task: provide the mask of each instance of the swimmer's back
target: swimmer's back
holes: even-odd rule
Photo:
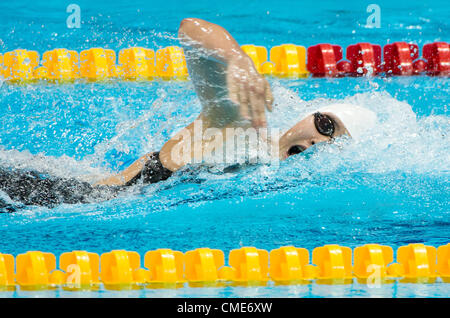
[[[123,186],[93,185],[75,178],[65,178],[45,175],[37,172],[20,169],[11,169],[0,167],[0,191],[4,192],[12,201],[26,205],[32,205],[52,207],[61,204],[69,204],[90,203],[108,200],[114,198],[122,190],[127,186],[133,185],[139,182],[146,184],[154,183],[168,179],[172,175],[171,171],[163,167],[159,158],[159,153],[155,152],[150,155],[142,170],[133,178]],[[0,202],[0,209],[6,210],[6,202]]]
[[[22,204],[29,205],[45,206],[50,207],[65,203],[70,204],[85,203],[112,198],[118,193],[118,187],[94,186],[88,183],[72,178],[65,178],[50,176],[33,171],[18,169],[12,170],[4,167],[0,167],[0,191],[3,191],[11,200]]]

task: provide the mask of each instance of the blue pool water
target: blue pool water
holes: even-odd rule
[[[268,117],[270,127],[287,129],[313,108],[339,100],[360,104],[378,113],[379,125],[359,142],[342,138],[327,147],[317,146],[308,157],[293,157],[277,167],[264,165],[235,173],[222,174],[200,169],[197,174],[182,172],[162,183],[131,189],[116,199],[96,204],[62,205],[51,209],[39,207],[19,207],[17,212],[0,214],[0,252],[16,255],[31,250],[47,251],[56,254],[73,250],[85,250],[101,253],[116,249],[134,250],[144,255],[146,251],[165,247],[183,251],[201,247],[220,248],[227,254],[231,249],[247,246],[269,249],[290,245],[312,249],[322,245],[335,243],[353,248],[368,243],[386,244],[394,248],[415,242],[438,246],[450,243],[449,194],[450,156],[449,79],[420,76],[400,78],[358,78],[286,80],[270,79],[275,98],[274,110]],[[0,3],[0,54],[20,47],[42,52],[60,47],[76,50],[98,47],[118,50],[133,46],[142,46],[155,49],[176,44],[176,31],[182,18],[192,16],[206,19],[224,26],[242,44],[248,43],[270,47],[284,43],[293,43],[306,46],[324,42],[343,46],[366,41],[382,45],[396,41],[413,41],[420,45],[436,41],[449,41],[449,9],[446,1],[377,1],[381,9],[381,29],[366,28],[367,5],[364,1],[305,3],[293,1],[230,1],[218,3],[207,1],[116,1],[56,1],[12,1]],[[124,168],[144,153],[158,150],[171,135],[194,119],[201,108],[190,82],[154,82],[132,82],[12,85],[0,82],[0,165],[33,169],[61,176],[72,176],[91,181]],[[125,296],[136,297],[231,297],[265,296],[322,297],[334,296],[443,297],[450,296],[450,286],[439,282],[430,285],[394,284],[371,290],[364,285],[330,286],[321,285],[208,288],[185,288],[174,290],[147,290],[124,292],[103,291],[79,294],[59,291],[0,293],[0,297],[60,296],[105,297]],[[81,6],[81,29],[67,29],[65,8],[72,2]]]

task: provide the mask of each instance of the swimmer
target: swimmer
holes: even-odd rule
[[[104,200],[116,196],[120,190],[137,182],[154,183],[167,179],[176,171],[193,162],[193,158],[202,156],[204,147],[208,147],[208,141],[201,141],[201,147],[189,147],[190,155],[186,156],[174,151],[175,147],[182,148],[184,143],[192,142],[191,138],[181,138],[187,134],[193,137],[196,124],[201,123],[202,130],[213,128],[223,131],[228,128],[263,128],[267,126],[266,111],[272,111],[273,96],[268,81],[256,71],[253,61],[241,48],[234,38],[223,28],[215,24],[200,19],[188,18],[182,21],[179,28],[179,38],[185,52],[189,73],[202,106],[202,110],[196,120],[178,133],[164,144],[160,151],[144,155],[120,173],[101,180],[92,185],[78,180],[45,176],[32,172],[0,168],[0,190],[6,193],[10,199],[29,205],[38,205],[51,206],[63,203],[80,203]],[[332,141],[336,137],[346,134],[356,139],[367,129],[374,126],[376,117],[374,113],[364,108],[348,104],[334,104],[323,107],[308,115],[283,134],[278,141],[278,157],[282,160],[302,152],[315,144]],[[0,209],[2,205],[0,196]]]
[[[265,77],[258,73],[251,58],[243,51],[235,39],[223,28],[215,24],[200,19],[188,18],[181,22],[178,35],[185,52],[189,73],[202,106],[202,110],[196,121],[200,121],[203,132],[209,128],[217,128],[223,131],[227,128],[265,128],[267,124],[265,111],[272,111],[273,98],[270,86]],[[328,142],[339,136],[346,134],[356,139],[367,129],[374,126],[377,116],[371,111],[361,107],[348,104],[334,104],[322,108],[307,116],[282,135],[278,143],[280,160],[299,153],[320,142]],[[175,147],[182,148],[185,142],[193,143],[191,139],[182,137],[186,135],[194,136],[194,121],[164,144],[160,152],[146,154],[120,173],[97,183],[104,185],[128,185],[143,175],[145,183],[146,174],[152,172],[151,181],[165,180],[174,172],[193,161],[195,157],[202,157],[203,149],[208,146],[207,141],[202,141],[202,147],[192,147],[191,156],[183,156],[177,151],[173,151]],[[146,167],[150,161],[151,168]],[[225,131],[221,136],[226,136]]]

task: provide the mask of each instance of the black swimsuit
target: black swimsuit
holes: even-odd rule
[[[104,201],[115,197],[125,187],[121,186],[106,186],[102,185],[94,186],[87,182],[84,182],[74,178],[64,178],[44,175],[33,171],[4,169],[0,167],[0,192],[4,192],[12,201],[26,205],[53,206],[64,203],[72,204]],[[155,152],[145,164],[144,169],[124,186],[129,186],[136,183],[140,180],[145,184],[158,182],[169,178],[173,174],[170,170],[165,168],[161,163],[159,157],[159,152]],[[13,205],[3,198],[0,193],[0,212],[10,212],[14,210]]]
[[[168,179],[173,173],[172,171],[164,167],[161,162],[159,156],[159,152],[155,152],[150,155],[150,159],[145,163],[144,167],[134,178],[129,181],[126,185],[127,186],[134,184],[142,178],[142,182],[145,184],[150,183],[156,183]]]

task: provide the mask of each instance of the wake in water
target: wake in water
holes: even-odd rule
[[[399,101],[384,91],[367,92],[348,97],[343,100],[319,98],[308,101],[302,100],[295,91],[285,88],[278,81],[272,84],[275,100],[274,112],[268,114],[269,126],[285,130],[299,120],[306,114],[320,107],[340,101],[363,106],[375,112],[378,118],[378,125],[366,133],[361,140],[356,141],[344,136],[339,138],[331,145],[315,145],[301,155],[293,156],[279,166],[275,167],[264,165],[250,169],[223,174],[225,166],[218,166],[213,169],[198,169],[194,178],[186,177],[186,170],[192,171],[192,167],[188,167],[176,174],[176,179],[167,182],[175,187],[181,182],[191,182],[195,179],[205,183],[209,199],[226,197],[228,192],[231,196],[248,196],[265,191],[295,188],[297,192],[322,178],[326,178],[328,187],[339,187],[339,183],[342,178],[351,178],[355,175],[386,175],[394,172],[399,173],[442,176],[448,174],[450,163],[450,119],[444,115],[417,117],[409,104]],[[173,112],[173,108],[177,107],[178,117],[192,117],[192,103],[164,103],[167,95],[159,90],[159,100],[152,112],[146,112],[134,120],[119,122],[114,136],[97,144],[94,154],[88,155],[81,160],[76,160],[68,156],[55,157],[42,154],[34,155],[27,151],[0,149],[0,166],[12,170],[33,171],[60,178],[72,179],[75,184],[86,185],[112,173],[110,171],[98,163],[109,161],[108,153],[123,151],[124,142],[137,141],[136,149],[155,150],[155,144],[161,144],[167,139],[167,135],[149,133],[147,123],[153,120],[162,121],[159,111]],[[4,193],[0,193],[0,211],[11,211],[13,206],[20,206]],[[114,197],[109,188],[104,192],[100,191],[80,202],[96,202]],[[165,121],[172,133],[185,124],[175,119]],[[76,187],[67,188],[81,196],[84,192]],[[149,147],[148,140],[139,137],[150,134],[152,142]],[[58,204],[63,202],[53,200]],[[157,187],[152,185],[147,188]]]

